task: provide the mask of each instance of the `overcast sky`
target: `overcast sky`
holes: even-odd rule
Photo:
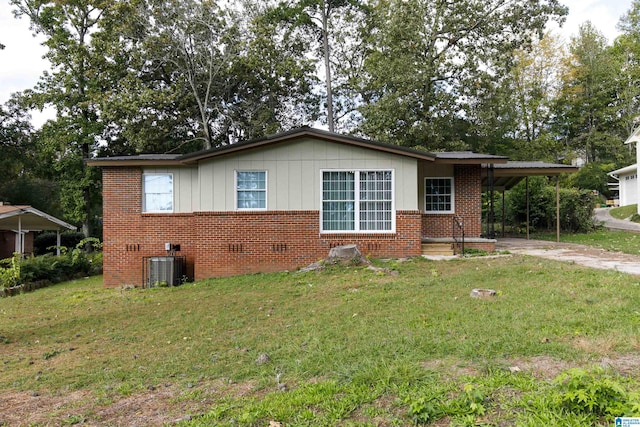
[[[6,102],[12,93],[33,87],[43,71],[47,69],[48,63],[41,58],[46,51],[40,44],[43,39],[33,37],[29,28],[29,23],[27,19],[16,19],[11,12],[12,8],[7,0],[0,0],[0,42],[6,46],[4,50],[0,50],[0,104]],[[631,6],[632,0],[565,0],[562,2],[569,7],[569,15],[563,28],[557,31],[568,41],[572,35],[576,35],[580,25],[586,21],[591,21],[597,29],[605,35],[610,42],[619,34],[616,26],[620,18]],[[34,123],[40,122],[43,118],[35,112],[34,117]]]

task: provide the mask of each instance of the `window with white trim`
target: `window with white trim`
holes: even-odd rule
[[[156,173],[152,174],[143,174],[143,212],[150,213],[169,213],[173,212],[173,174],[167,174]]]
[[[344,171],[332,170],[330,171],[322,171],[322,197],[321,228],[322,232],[342,232],[346,231],[361,232],[394,232],[395,224],[393,189],[393,172],[389,170],[366,170]]]
[[[451,177],[435,177],[433,178],[425,178],[425,213],[454,213],[454,179]]]
[[[236,208],[239,210],[265,210],[267,207],[267,189],[266,185],[267,175],[266,171],[236,171]]]

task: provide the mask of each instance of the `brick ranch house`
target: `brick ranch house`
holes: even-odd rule
[[[184,155],[144,155],[98,158],[88,161],[89,165],[103,168],[104,286],[145,285],[144,263],[151,257],[165,255],[165,245],[179,246],[178,254],[185,257],[188,276],[196,279],[299,268],[326,257],[330,248],[341,244],[357,244],[362,253],[374,257],[404,257],[421,255],[423,244],[432,241],[452,241],[453,218],[464,225],[467,246],[493,251],[496,240],[481,238],[481,199],[483,166],[508,163],[505,157],[467,152],[428,153],[399,146],[308,128],[302,128],[268,137]]]

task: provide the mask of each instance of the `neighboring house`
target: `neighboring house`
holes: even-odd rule
[[[58,252],[60,244],[60,231],[67,229],[76,230],[76,227],[30,206],[22,205],[10,205],[0,201],[0,259],[10,258],[14,253],[29,254],[33,252],[34,232],[46,230],[55,231],[58,233]]]
[[[638,179],[638,165],[640,162],[640,126],[637,122],[634,129],[623,144],[636,144],[636,163],[628,166],[608,173],[608,175],[617,180],[617,188],[619,191],[619,205],[624,206],[638,204],[637,213],[640,213],[640,204],[638,200],[640,193],[639,187],[640,183]]]
[[[481,238],[483,167],[508,162],[505,157],[465,152],[430,153],[309,128],[302,128],[269,137],[185,155],[144,155],[93,159],[87,163],[103,169],[103,189],[104,285],[143,284],[145,264],[149,258],[165,254],[165,249],[177,249],[186,258],[187,275],[196,279],[250,273],[295,269],[325,258],[332,247],[356,243],[363,254],[374,257],[403,257],[420,255],[425,241],[451,241],[454,218],[464,226],[467,247],[494,250],[495,240]]]
[[[608,175],[617,180],[617,189],[619,193],[619,205],[622,206],[632,205],[638,203],[638,188],[637,163],[629,166],[609,172]]]

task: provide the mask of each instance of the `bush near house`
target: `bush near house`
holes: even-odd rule
[[[73,250],[63,248],[62,255],[58,256],[47,254],[39,256],[33,256],[23,259],[17,254],[12,258],[0,261],[0,290],[13,289],[20,291],[26,291],[83,276],[102,274],[102,245],[96,238],[88,238],[78,242]],[[88,252],[84,249],[89,243],[93,251]],[[3,295],[11,294],[14,292],[4,292]]]
[[[55,248],[57,244],[57,233],[46,231],[38,234],[34,239],[34,255],[43,255],[48,253],[55,254]],[[60,234],[61,246],[68,248],[75,248],[85,237],[82,232],[72,231],[68,231]]]
[[[560,226],[562,231],[573,233],[588,232],[594,230],[595,224],[592,218],[596,200],[591,191],[572,188],[560,188]],[[547,178],[543,177],[529,178],[529,223],[531,230],[540,231],[556,229],[556,191],[555,186],[549,184]],[[524,181],[514,187],[508,194],[505,202],[507,206],[507,223],[517,229],[526,227],[527,211],[527,196],[526,185]]]

